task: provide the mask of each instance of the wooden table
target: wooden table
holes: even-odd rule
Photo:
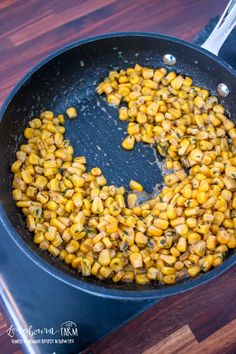
[[[74,40],[106,32],[119,31],[133,31],[138,30],[159,32],[176,36],[191,41],[194,37],[208,22],[210,17],[221,13],[227,1],[223,0],[109,0],[1,0],[0,4],[0,76],[1,80],[0,95],[1,104],[8,93],[21,76],[38,61],[54,50]],[[144,354],[200,353],[209,354],[236,353],[236,268],[231,268],[227,273],[206,285],[184,294],[165,299],[129,323],[108,336],[88,350],[94,354],[101,353]],[[8,325],[4,313],[0,314],[0,354],[20,353],[19,349],[10,343],[9,338],[6,334]]]

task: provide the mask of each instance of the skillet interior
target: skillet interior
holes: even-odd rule
[[[66,135],[72,142],[76,155],[86,155],[89,168],[96,165],[101,167],[109,183],[128,186],[130,180],[134,179],[140,181],[148,192],[152,192],[156,183],[162,181],[161,166],[161,159],[155,155],[154,150],[149,146],[138,144],[133,151],[126,152],[119,147],[126,130],[126,123],[118,121],[118,110],[108,106],[104,99],[98,96],[95,91],[97,84],[107,75],[108,71],[114,68],[125,68],[136,63],[153,67],[163,66],[162,58],[164,54],[170,53],[176,56],[177,60],[174,70],[191,76],[195,83],[210,90],[215,95],[218,82],[224,82],[230,87],[230,93],[228,97],[220,100],[232,117],[236,117],[236,105],[234,99],[236,95],[236,81],[234,75],[218,61],[182,41],[163,36],[151,34],[125,34],[113,36],[102,36],[94,41],[85,41],[80,45],[73,45],[67,50],[49,58],[44,65],[31,72],[24,83],[17,88],[9,97],[10,103],[3,107],[0,134],[0,160],[1,168],[0,195],[3,209],[1,213],[2,220],[8,225],[13,237],[22,243],[27,253],[38,255],[37,259],[40,264],[40,258],[46,261],[41,264],[44,268],[49,264],[61,271],[62,279],[67,273],[67,281],[72,281],[74,286],[98,285],[97,292],[103,292],[104,287],[108,293],[114,289],[125,291],[123,296],[128,292],[136,293],[135,290],[139,290],[139,296],[146,291],[151,291],[156,297],[191,288],[213,277],[236,262],[236,255],[232,254],[223,265],[205,275],[200,275],[196,280],[184,280],[177,285],[166,287],[158,285],[139,286],[135,284],[115,284],[92,278],[83,278],[59,260],[39,250],[33,242],[32,234],[26,228],[24,218],[12,199],[11,194],[11,186],[12,178],[9,167],[15,158],[15,152],[23,141],[23,131],[29,120],[43,110],[51,110],[57,113],[63,113],[67,107],[72,105],[78,108],[78,119],[66,123]]]

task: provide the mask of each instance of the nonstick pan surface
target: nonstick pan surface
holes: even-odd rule
[[[117,33],[99,36],[89,39],[76,42],[54,53],[33,68],[16,86],[10,94],[2,108],[0,116],[1,121],[0,136],[0,164],[1,168],[0,191],[0,217],[9,235],[30,258],[52,275],[75,287],[100,296],[123,299],[152,299],[186,291],[211,279],[222,273],[236,263],[236,255],[232,252],[222,265],[194,279],[186,279],[172,286],[166,286],[155,284],[140,286],[133,283],[129,284],[123,283],[115,284],[108,281],[101,281],[92,277],[83,277],[60,260],[42,251],[33,242],[33,234],[27,230],[23,215],[15,205],[11,195],[12,176],[9,168],[15,157],[15,153],[20,145],[24,142],[23,131],[29,120],[44,110],[53,110],[56,114],[63,113],[70,105],[78,108],[78,119],[66,122],[66,138],[70,139],[75,149],[75,155],[85,155],[88,162],[88,169],[95,166],[101,167],[109,184],[128,186],[131,179],[138,180],[148,193],[152,193],[156,185],[163,181],[163,161],[148,144],[137,144],[133,151],[125,151],[119,146],[126,131],[126,123],[119,121],[117,109],[108,105],[104,99],[96,94],[95,89],[99,82],[113,69],[126,68],[138,63],[143,66],[156,67],[164,66],[163,55],[170,53],[177,58],[176,66],[167,68],[192,77],[194,83],[210,90],[212,94],[217,94],[217,85],[222,82],[228,85],[230,92],[226,98],[219,98],[221,103],[225,106],[230,118],[235,121],[236,113],[236,75],[234,70],[219,58],[196,46],[178,39],[167,36],[149,33]]]

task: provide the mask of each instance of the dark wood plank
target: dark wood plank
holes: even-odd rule
[[[159,303],[146,311],[123,327],[109,335],[83,353],[106,354],[112,353],[115,354],[124,353],[122,354],[153,353],[181,353],[187,351],[194,354],[200,350],[198,348],[204,348],[204,353],[210,353],[215,354],[218,350],[219,343],[212,339],[217,337],[217,333],[223,329],[233,326],[235,332],[236,330],[236,266],[228,272],[209,283],[184,294],[164,299]],[[236,337],[230,338],[231,333],[228,338],[222,339],[221,348],[221,353],[231,352],[236,353]],[[167,352],[163,350],[169,345]],[[155,351],[148,349],[154,347]],[[221,336],[225,333],[222,331]],[[191,336],[187,335],[191,332]]]
[[[5,312],[1,305],[0,306],[0,353],[3,354],[23,354],[21,350],[20,349],[19,345],[15,344],[12,344],[11,340],[12,339],[8,336],[7,331],[10,326],[10,324],[8,320]]]
[[[70,0],[66,1],[60,0],[50,0],[50,2],[37,0],[14,0],[3,0],[0,6],[0,54],[1,58],[0,73],[1,80],[0,95],[0,104],[12,87],[27,70],[52,51],[72,41],[101,33],[117,31],[151,31],[164,33],[190,40],[195,36],[208,21],[210,17],[221,12],[225,5],[227,0],[181,0],[164,1],[160,0],[90,0],[84,1]]]

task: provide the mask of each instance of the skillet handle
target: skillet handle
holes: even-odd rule
[[[218,53],[221,47],[224,43],[228,36],[236,25],[236,0],[230,0],[227,6],[218,22],[216,26],[208,38],[202,45],[201,47],[207,50],[216,55],[218,55]]]

